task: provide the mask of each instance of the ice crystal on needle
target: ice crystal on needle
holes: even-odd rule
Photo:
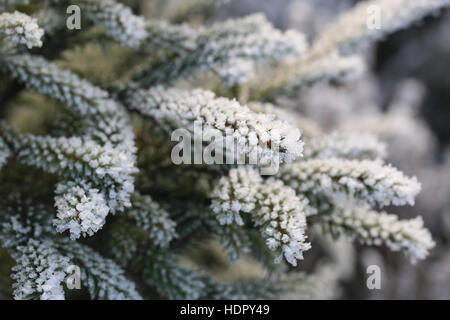
[[[35,296],[40,296],[41,300],[64,300],[64,292],[62,284],[66,276],[65,270],[69,265],[69,259],[61,255],[52,247],[52,243],[48,241],[44,241],[30,240],[26,245],[18,247],[16,255],[19,256],[17,260],[18,264],[13,268],[13,273],[12,277],[15,281],[14,286],[14,298],[20,300],[29,299]]]
[[[230,169],[229,175],[221,179],[211,195],[212,199],[211,207],[221,224],[229,224],[236,223],[240,226],[244,224],[241,213],[249,214],[256,227],[260,228],[263,236],[266,240],[266,244],[270,250],[277,251],[276,261],[280,262],[283,255],[289,263],[295,266],[298,259],[303,259],[303,251],[310,249],[310,244],[306,242],[305,230],[306,228],[307,200],[297,197],[294,190],[284,185],[281,180],[271,179],[264,181],[257,172],[249,168]]]
[[[17,11],[13,13],[0,13],[0,40],[3,38],[8,41],[11,41],[15,45],[24,45],[29,48],[42,46],[42,42],[41,39],[45,32],[38,26],[36,19],[32,18],[27,15]]]

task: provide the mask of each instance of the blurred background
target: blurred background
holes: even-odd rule
[[[339,267],[347,270],[337,279],[330,280],[329,285],[338,289],[333,297],[339,299],[450,299],[450,151],[450,45],[450,11],[446,10],[437,16],[429,17],[406,30],[396,33],[363,52],[370,68],[363,78],[345,87],[331,87],[327,85],[318,85],[299,93],[297,98],[282,103],[299,110],[310,119],[315,121],[324,131],[343,130],[356,130],[377,133],[388,145],[389,161],[409,175],[416,175],[422,183],[423,189],[414,206],[392,210],[406,219],[422,215],[437,244],[428,260],[411,266],[402,255],[375,248],[367,248],[354,245],[355,249],[345,248],[337,253],[344,255]],[[304,32],[310,40],[330,24],[336,16],[352,7],[358,1],[350,0],[237,0],[224,1],[219,7],[204,1],[211,9],[200,14],[186,10],[192,0],[168,1],[142,1],[137,4],[144,8],[149,16],[169,12],[173,21],[185,19],[188,12],[189,21],[214,21],[243,16],[256,12],[264,12],[274,25],[281,29],[293,28]],[[368,290],[366,284],[366,268],[373,264],[380,265],[382,273],[382,285],[380,290]],[[328,281],[324,271],[322,281]],[[177,12],[183,12],[183,17],[177,16]]]

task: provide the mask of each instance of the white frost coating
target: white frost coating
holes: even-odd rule
[[[156,49],[161,48],[171,50],[180,55],[187,54],[196,49],[196,42],[199,32],[187,24],[175,25],[169,23],[163,20],[153,20],[146,20],[146,30],[148,35],[144,43],[145,47],[154,48]]]
[[[124,152],[107,146],[103,147],[91,140],[84,140],[78,137],[67,138],[63,137],[38,136],[21,134],[5,125],[0,123],[0,133],[6,141],[12,145],[13,151],[19,162],[37,167],[70,180],[77,180],[82,179],[90,183],[94,188],[99,189],[103,193],[112,212],[131,206],[130,195],[134,190],[134,178],[132,174],[136,172],[134,165],[134,158]]]
[[[279,263],[283,257],[291,264],[295,266],[298,259],[303,259],[303,252],[310,249],[310,244],[306,242],[306,215],[308,211],[308,203],[306,199],[300,199],[292,188],[285,186],[282,181],[274,179],[264,181],[254,169],[241,167],[237,169],[232,169],[227,177],[222,177],[211,195],[212,199],[211,208],[221,224],[227,224],[236,223],[242,226],[243,220],[240,213],[250,213],[255,225],[260,229],[269,249],[278,253],[275,262]]]
[[[134,219],[137,226],[148,232],[149,237],[156,246],[167,248],[172,240],[178,236],[175,230],[175,222],[170,217],[169,213],[165,210],[149,196],[143,196],[135,194],[132,197],[132,208],[126,212],[127,214]]]
[[[327,135],[318,136],[310,140],[305,145],[304,157],[308,159],[312,158],[317,159],[341,158],[354,159],[371,159],[386,158],[386,145],[380,141],[375,135],[367,133],[348,133],[334,132]]]
[[[265,182],[258,195],[258,208],[253,215],[256,225],[261,227],[263,235],[266,239],[266,243],[270,250],[277,251],[278,255],[275,262],[280,262],[283,256],[293,266],[297,266],[297,259],[303,259],[303,252],[311,248],[311,244],[306,242],[306,223],[307,207],[308,203],[306,199],[297,197],[295,191],[291,188],[284,185],[282,181],[271,178]]]
[[[166,64],[156,67],[152,65],[138,76],[137,80],[145,87],[152,85],[170,82],[176,80],[188,78],[194,74],[213,71],[220,75],[228,87],[238,83],[243,83],[253,75],[253,64],[268,61],[280,61],[292,56],[298,56],[306,51],[307,45],[303,35],[292,30],[283,33],[272,26],[262,14],[255,14],[242,18],[228,20],[224,22],[215,24],[208,28],[199,29],[196,36],[188,34],[183,35],[190,41],[182,40],[180,48],[173,49],[184,53],[171,64]],[[194,50],[185,50],[192,40],[195,44]],[[167,42],[167,46],[173,46],[170,38]]]
[[[15,281],[13,285],[14,291],[14,298],[18,300],[37,298],[44,300],[63,300],[64,296],[63,283],[66,276],[65,270],[69,264],[69,259],[63,256],[53,248],[51,241],[38,241],[31,238],[26,245],[17,247],[13,255],[18,264],[12,268],[13,272],[12,277]]]
[[[108,99],[108,93],[100,88],[94,86],[74,73],[68,70],[63,70],[56,65],[39,56],[34,56],[25,54],[7,57],[6,62],[2,67],[9,71],[13,77],[26,84],[28,88],[36,90],[60,101],[75,109],[80,115],[101,114],[114,111],[114,106],[110,103],[98,103],[96,102]]]
[[[30,49],[34,47],[41,47],[42,45],[41,37],[44,35],[44,31],[39,27],[37,23],[37,19],[32,18],[25,14],[16,11],[13,13],[0,13],[0,40],[3,36],[7,41],[11,41],[14,45],[25,45]]]
[[[81,272],[81,281],[84,287],[88,289],[91,299],[112,300],[141,300],[142,298],[136,289],[136,285],[131,281],[126,278],[124,270],[111,259],[105,258],[89,247],[81,244],[76,241],[71,241],[66,238],[54,243],[57,247],[58,251],[62,252],[75,263],[80,266]]]
[[[107,215],[109,211],[105,198],[97,189],[92,188],[85,183],[81,182],[77,184],[73,182],[61,183],[56,186],[55,206],[57,210],[57,218],[52,221],[57,231],[61,233],[69,229],[71,240],[77,239],[81,236],[91,236],[103,227]]]
[[[205,65],[200,68],[209,68],[216,69],[218,73],[222,78],[227,86],[231,86],[247,82],[253,75],[253,65],[266,59],[270,59],[275,61],[279,61],[291,56],[299,56],[306,50],[307,46],[305,39],[303,35],[292,30],[283,33],[273,28],[273,27],[262,14],[255,14],[243,18],[230,20],[213,26],[210,30],[206,29],[205,35],[200,36],[199,39],[203,49],[200,55]]]
[[[327,56],[313,61],[306,60],[300,60],[297,64],[291,65],[287,65],[283,68],[281,70],[287,73],[283,76],[280,71],[280,77],[286,77],[286,75],[292,74],[291,79],[282,90],[287,91],[292,91],[308,87],[318,82],[327,82],[346,83],[354,81],[360,77],[366,70],[366,65],[363,59],[358,56],[343,57],[336,54],[331,54]]]
[[[378,161],[362,160],[327,159],[323,160],[309,160],[287,165],[281,168],[280,177],[288,185],[295,189],[299,194],[306,193],[313,195],[322,195],[328,197],[333,200],[348,196],[352,198],[364,200],[371,204],[378,204],[382,206],[389,205],[403,205],[408,204],[413,205],[415,197],[420,191],[421,186],[415,177],[410,178],[390,165],[384,165]]]
[[[259,189],[263,183],[263,179],[256,171],[249,169],[233,169],[229,171],[228,175],[220,178],[211,195],[212,200],[211,207],[221,225],[236,223],[239,225],[243,225],[244,223],[240,214],[241,212],[246,213],[252,212],[255,208],[255,204],[257,200],[257,196]]]
[[[133,48],[139,47],[143,41],[147,38],[148,34],[146,30],[146,24],[144,18],[135,15],[131,12],[130,8],[113,0],[81,0],[76,2],[81,8],[83,14],[97,26],[101,26],[110,36],[120,43]]]
[[[352,10],[343,14],[325,30],[313,44],[311,51],[308,55],[321,55],[326,54],[337,49],[346,54],[351,53],[360,47],[365,47],[387,35],[400,29],[405,28],[414,22],[446,6],[450,5],[450,0],[371,0],[358,3]],[[380,28],[368,28],[368,22],[370,17],[369,13],[375,10],[379,10],[380,14]]]
[[[424,226],[422,218],[418,217],[414,219],[406,220],[399,220],[398,216],[384,212],[379,213],[371,210],[366,206],[359,207],[350,204],[342,207],[337,207],[331,214],[322,216],[323,222],[326,228],[328,227],[331,232],[346,235],[359,241],[364,244],[378,246],[385,245],[394,251],[404,251],[413,264],[418,260],[425,259],[429,252],[435,245],[430,233]]]
[[[197,137],[193,133],[194,122],[199,121],[203,126],[203,133],[208,131],[216,133],[223,137],[222,144],[234,159],[250,159],[250,163],[264,165],[270,164],[274,161],[281,163],[289,163],[301,156],[303,148],[303,143],[300,139],[300,131],[287,123],[278,119],[273,115],[269,115],[253,112],[246,106],[240,105],[237,101],[215,96],[212,92],[200,89],[188,90],[173,88],[166,89],[160,86],[145,90],[131,91],[126,100],[129,108],[138,111],[143,115],[149,117],[155,121],[169,133],[174,129],[183,128],[189,130],[193,138]],[[231,146],[233,138],[237,147],[237,154]]]
[[[273,27],[263,14],[253,14],[242,18],[228,20],[222,23],[218,23],[209,28],[205,28],[199,37],[199,41],[206,45],[204,52],[214,52],[216,49],[229,47],[234,50],[226,53],[232,56],[245,56],[250,58],[257,59],[264,57],[271,57],[276,60],[291,55],[297,55],[302,53],[307,49],[307,44],[304,35],[293,30],[289,30],[283,33]],[[239,51],[237,46],[242,46]]]
[[[5,63],[0,67],[6,69],[11,75],[29,88],[58,100],[77,113],[82,116],[88,127],[86,135],[91,138],[101,142],[103,144],[117,147],[122,151],[130,154],[135,153],[133,129],[130,122],[129,116],[124,108],[118,103],[110,98],[107,92],[82,79],[70,71],[61,69],[56,65],[40,57],[25,54],[10,56],[4,58]]]
[[[295,95],[298,91],[309,87],[320,82],[329,82],[341,84],[356,81],[366,70],[366,64],[362,58],[356,55],[344,57],[339,55],[334,53],[319,58],[307,56],[288,60],[276,69],[272,74],[268,75],[266,79],[255,81],[252,85],[257,97],[260,93],[270,97],[274,97],[280,94]]]
[[[241,85],[249,81],[255,75],[254,73],[255,63],[250,60],[237,58],[222,66],[216,69],[216,71],[220,78],[223,79],[224,85],[231,88],[235,85]]]

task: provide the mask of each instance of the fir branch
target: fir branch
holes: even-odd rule
[[[384,0],[367,0],[359,3],[351,10],[338,17],[336,21],[329,26],[314,42],[308,56],[323,56],[337,50],[344,54],[350,54],[362,47],[365,47],[391,33],[407,27],[414,22],[434,13],[440,9],[450,5],[450,0],[400,0],[396,1]],[[380,21],[381,25],[377,28],[368,28],[369,8],[373,8],[380,11]]]
[[[384,165],[378,161],[362,160],[324,159],[326,160],[310,160],[296,163],[283,167],[280,173],[280,177],[286,184],[295,189],[298,194],[308,194],[308,197],[324,196],[333,202],[344,196],[349,196],[355,199],[362,200],[372,204],[378,204],[382,206],[391,205],[404,205],[408,204],[413,205],[415,196],[419,193],[421,187],[416,178],[417,177],[410,178],[405,176],[401,172],[389,165]]]
[[[65,280],[65,273],[67,264],[74,264],[81,268],[81,281],[88,289],[92,299],[140,299],[140,294],[136,291],[134,283],[125,278],[124,272],[114,261],[104,258],[90,248],[77,242],[56,237],[53,230],[49,228],[50,214],[43,207],[35,207],[28,202],[20,202],[15,206],[7,208],[7,216],[1,215],[2,221],[0,225],[0,241],[18,262],[15,278],[17,282],[16,289],[16,298],[41,298],[60,299],[64,298],[61,282]]]
[[[195,50],[174,60],[172,64],[167,64],[163,61],[152,65],[138,74],[135,78],[144,88],[151,85],[168,83],[180,79],[185,79],[195,74],[213,70],[220,75],[228,86],[245,82],[252,76],[250,64],[254,62],[259,63],[265,60],[273,60],[278,61],[292,55],[300,55],[305,49],[306,45],[303,36],[290,30],[284,34],[274,29],[262,15],[253,15],[245,18],[230,20],[200,31],[195,38]]]
[[[24,54],[4,58],[5,63],[0,67],[14,78],[23,83],[29,88],[58,100],[77,114],[83,117],[88,126],[88,130],[87,135],[105,145],[118,146],[123,150],[131,154],[135,151],[133,140],[134,136],[128,115],[122,106],[110,98],[107,92],[99,88],[94,86],[85,80],[81,79],[70,71],[61,69],[54,64],[40,57]]]
[[[80,267],[81,271],[81,278],[82,284],[88,288],[91,299],[112,300],[137,300],[141,299],[141,295],[137,292],[135,284],[126,278],[124,270],[112,260],[103,257],[92,249],[77,242],[71,241],[67,239],[63,239],[55,243],[58,250],[68,257],[76,265]]]
[[[0,40],[4,39],[5,40],[10,42],[15,46],[19,45],[23,45],[30,49],[34,47],[41,47],[42,43],[41,39],[45,32],[39,27],[37,23],[37,19],[32,18],[25,14],[16,11],[13,13],[0,13]]]
[[[300,139],[300,134],[299,130],[278,119],[272,115],[258,114],[253,112],[245,106],[241,106],[238,102],[224,98],[216,97],[212,92],[200,89],[188,90],[173,88],[167,89],[159,86],[146,90],[138,89],[125,91],[124,101],[129,109],[138,111],[142,115],[151,119],[169,133],[176,129],[181,128],[188,130],[193,138],[198,138],[193,133],[195,121],[203,125],[203,131],[213,136],[221,138],[210,142],[218,146],[214,150],[224,149],[224,155],[230,156],[235,164],[238,160],[249,159],[251,163],[263,166],[273,163],[290,163],[301,155],[303,144]],[[236,140],[237,155],[230,138]]]
[[[112,37],[113,39],[122,44],[137,49],[148,36],[145,26],[145,22],[144,18],[133,14],[130,8],[119,2],[112,0],[78,0],[77,3],[89,21],[100,27]]]
[[[170,218],[169,213],[165,210],[149,196],[144,196],[136,193],[132,195],[132,205],[131,209],[127,210],[127,216],[134,220],[136,226],[147,232],[149,237],[155,245],[163,248],[167,248],[172,240],[178,236],[175,230],[176,223]]]
[[[255,170],[244,168],[230,170],[229,175],[220,179],[213,192],[211,208],[215,212],[220,223],[225,225],[235,223],[240,225],[244,223],[240,213],[250,213],[255,225],[261,232],[266,241],[266,245],[273,251],[277,252],[276,262],[280,262],[283,255],[290,264],[296,266],[296,259],[303,259],[303,251],[310,249],[310,244],[305,242],[307,201],[301,201],[296,195],[294,190],[286,186],[279,180],[271,179],[264,181]]]
[[[430,233],[424,226],[422,218],[418,217],[414,219],[406,220],[399,220],[398,216],[384,212],[376,212],[371,210],[366,206],[355,206],[354,204],[348,203],[348,204],[336,207],[331,214],[321,216],[321,223],[325,231],[335,235],[343,234],[351,239],[355,239],[362,244],[376,246],[385,245],[390,249],[394,251],[403,251],[413,264],[419,260],[425,259],[429,252],[435,245]]]
[[[69,258],[63,256],[53,247],[53,243],[48,240],[39,241],[39,240],[30,239],[26,245],[17,247],[14,251],[13,258],[17,261],[17,265],[13,269],[13,273],[12,277],[15,281],[13,285],[14,291],[14,298],[17,300],[39,299],[44,300],[64,300],[63,282],[66,276],[66,270],[69,265]]]
[[[358,56],[354,56],[344,57],[334,53],[321,58],[313,59],[307,55],[282,64],[274,70],[269,72],[264,78],[264,80],[248,84],[251,86],[250,98],[259,97],[263,100],[271,101],[280,95],[295,96],[298,92],[321,82],[342,85],[353,81],[361,76],[366,70],[366,66],[364,60]]]
[[[103,227],[106,217],[110,210],[104,195],[97,189],[95,189],[87,183],[82,181],[76,183],[71,181],[58,184],[55,191],[56,195],[55,200],[55,206],[57,209],[57,217],[53,222],[56,230],[61,233],[69,229],[71,239],[74,240],[80,237],[80,235],[86,236],[87,235],[91,236]]]

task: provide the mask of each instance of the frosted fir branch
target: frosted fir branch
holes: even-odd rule
[[[127,211],[127,215],[135,221],[136,226],[146,231],[149,237],[155,245],[163,248],[167,248],[172,240],[178,236],[175,230],[176,223],[171,219],[169,213],[165,210],[149,196],[140,195],[136,193],[132,195],[132,207]]]
[[[313,44],[311,50],[307,55],[316,56],[323,56],[333,51],[337,50],[344,54],[350,54],[362,47],[366,47],[387,35],[396,31],[407,27],[414,22],[436,12],[440,9],[450,5],[450,0],[399,0],[395,1],[387,0],[371,0],[358,3],[353,9],[343,14],[323,32]],[[380,13],[380,28],[368,28],[369,13],[374,14],[378,9]]]
[[[309,210],[307,199],[297,197],[294,190],[286,186],[281,181],[272,179],[267,180],[259,195],[258,208],[253,214],[256,226],[262,229],[263,236],[266,238],[266,245],[273,251],[277,252],[276,262],[280,262],[283,256],[293,266],[297,266],[297,259],[303,259],[303,252],[311,249],[311,244],[306,242],[306,216]]]
[[[143,253],[137,259],[142,264],[139,272],[148,285],[155,288],[160,296],[170,299],[199,299],[202,293],[205,289],[205,283],[196,273],[189,269],[180,265],[178,259],[170,251],[147,247]]]
[[[367,133],[352,133],[334,132],[330,134],[319,136],[313,138],[305,144],[304,159],[325,159],[334,158],[357,159],[382,159],[386,157],[386,144],[382,143],[375,135]]]
[[[429,252],[435,245],[430,233],[424,226],[422,218],[418,217],[414,219],[406,220],[399,220],[398,216],[384,212],[376,212],[371,210],[366,206],[356,206],[351,204],[339,207],[335,207],[331,214],[321,216],[322,223],[325,230],[337,235],[342,234],[358,241],[363,244],[376,246],[385,245],[393,251],[403,251],[412,263],[425,259]]]
[[[29,238],[39,239],[45,237],[54,232],[51,226],[51,216],[48,211],[42,206],[33,204],[31,201],[20,201],[4,208],[0,208],[0,240],[1,246],[12,252],[18,247],[26,244]]]
[[[413,205],[415,196],[420,192],[421,186],[415,177],[409,178],[399,171],[390,165],[384,165],[378,161],[362,160],[327,159],[323,160],[309,160],[287,165],[281,168],[280,177],[285,183],[297,191],[298,195],[306,193],[311,197],[324,196],[335,201],[343,197],[348,197],[366,201],[370,204],[378,204],[382,206],[391,205],[403,205],[408,204]]]
[[[94,188],[83,182],[76,183],[71,181],[58,184],[55,191],[55,206],[57,210],[56,218],[53,223],[57,231],[61,233],[67,230],[70,230],[70,237],[73,241],[81,236],[91,236],[103,227],[106,217],[110,210],[104,195],[99,190]]]
[[[134,275],[143,281],[145,285],[150,287],[156,291],[160,297],[171,299],[198,299],[205,288],[205,284],[202,278],[192,270],[180,265],[178,258],[172,251],[155,245],[146,232],[142,233],[140,229],[133,224],[128,220],[119,220],[115,225],[114,222],[108,232],[105,244],[109,253],[115,261],[121,263],[122,267],[131,269]]]
[[[91,84],[87,81],[80,78],[75,74],[67,70],[61,69],[54,64],[40,57],[25,54],[5,57],[1,69],[22,83],[28,88],[49,96],[59,101],[76,114],[83,117],[83,121],[87,124],[86,136],[95,140],[107,146],[117,147],[122,151],[131,154],[135,153],[134,140],[134,135],[129,116],[124,108],[119,104],[110,98],[107,92]]]
[[[242,85],[250,81],[255,75],[254,68],[255,70],[255,62],[248,59],[244,59],[236,58],[227,63],[225,63],[221,66],[214,70],[217,75],[222,79],[222,84],[226,87],[231,88],[236,85]]]
[[[219,181],[211,196],[212,200],[211,207],[221,224],[230,224],[235,223],[241,226],[244,222],[240,213],[246,213],[250,214],[255,225],[260,229],[269,249],[277,252],[276,262],[280,262],[283,255],[290,264],[295,266],[297,259],[303,259],[303,251],[310,249],[310,244],[305,242],[307,201],[298,199],[294,190],[286,186],[279,180],[271,179],[264,181],[255,170],[248,168],[231,169],[228,176],[222,177]]]
[[[344,57],[332,54],[324,58],[314,61],[310,61],[306,59],[301,63],[296,66],[288,66],[294,73],[292,77],[283,89],[286,92],[291,92],[308,87],[319,82],[326,82],[343,84],[354,81],[360,77],[366,71],[366,65],[362,58],[358,56],[354,56]]]
[[[82,12],[86,14],[85,18],[95,26],[101,28],[116,41],[121,44],[136,49],[163,49],[168,50],[179,55],[186,54],[193,51],[196,47],[196,40],[199,35],[199,31],[186,24],[175,25],[163,20],[157,20],[155,19],[147,20],[143,17],[133,14],[129,7],[121,3],[114,0],[81,0],[76,3],[81,7]]]
[[[209,207],[194,206],[180,212],[176,218],[177,226],[179,237],[175,243],[176,246],[181,244],[192,243],[192,245],[202,244],[211,239],[217,238],[223,247],[224,250],[227,254],[227,258],[231,261],[237,261],[241,259],[244,253],[250,252],[251,248],[251,240],[249,230],[243,226],[236,224],[229,224],[225,225],[220,223],[215,214]]]
[[[65,271],[69,265],[69,259],[63,256],[53,247],[53,243],[48,240],[41,241],[30,239],[26,245],[17,247],[14,251],[13,257],[18,264],[12,268],[13,273],[11,277],[14,281],[13,286],[14,290],[13,295],[16,300],[40,299],[43,300],[64,300],[64,294],[63,283],[67,274]]]
[[[351,82],[359,78],[366,71],[366,65],[362,58],[358,56],[353,56],[345,57],[335,54],[331,54],[317,59],[312,59],[308,56],[293,59],[281,65],[273,71],[266,75],[261,74],[266,80],[250,83],[252,89],[251,96],[255,98],[260,97],[266,100],[272,100],[278,95],[286,95],[291,96],[296,94],[300,91],[317,83],[323,82],[343,84]]]
[[[56,237],[50,223],[51,219],[48,211],[41,207],[36,207],[30,203],[20,203],[15,207],[6,208],[8,215],[5,217],[1,215],[3,221],[0,225],[0,239],[2,246],[6,247],[13,257],[23,262],[27,272],[31,264],[37,260],[27,260],[21,251],[15,249],[24,247],[25,253],[30,249],[29,242],[46,245],[33,250],[39,257],[39,253],[47,253],[51,260],[50,270],[59,271],[64,264],[56,264],[52,262],[69,262],[80,267],[82,285],[88,288],[90,295],[92,299],[141,299],[140,295],[136,290],[135,285],[125,277],[124,272],[114,261],[104,258],[92,249],[75,241]],[[59,273],[54,272],[48,279],[48,288],[54,295],[58,293],[58,283],[61,278]],[[36,277],[34,273],[21,273],[24,275],[21,279],[32,283]],[[44,261],[40,256],[38,261]],[[38,271],[43,269],[39,267]]]
[[[42,43],[41,39],[44,34],[44,30],[39,27],[37,23],[37,19],[32,18],[27,15],[17,11],[13,13],[0,13],[0,41],[3,37],[6,41],[10,41],[14,46],[21,45],[25,45],[29,49],[36,47],[41,47]]]
[[[303,149],[303,143],[300,139],[300,134],[299,130],[276,118],[272,115],[258,114],[253,112],[246,106],[240,105],[237,101],[215,96],[212,92],[200,89],[186,90],[158,86],[147,90],[131,90],[125,93],[125,103],[129,109],[137,111],[142,115],[151,119],[168,133],[176,129],[181,128],[188,130],[194,139],[204,139],[194,134],[194,122],[199,121],[203,126],[203,132],[224,138],[221,140],[212,142],[224,148],[224,152],[232,158],[241,161],[247,159],[252,163],[262,165],[269,165],[275,161],[279,163],[288,163],[300,157]],[[235,139],[236,151],[230,139]]]
[[[142,299],[136,288],[135,284],[126,278],[124,270],[112,260],[103,257],[92,249],[77,242],[66,239],[62,239],[56,242],[56,246],[60,252],[69,257],[72,263],[80,267],[82,284],[88,289],[91,299],[112,300],[138,300]]]
[[[0,122],[0,134],[7,143],[19,162],[25,164],[38,167],[48,172],[73,181],[85,180],[95,189],[101,190],[111,211],[114,212],[130,206],[130,195],[134,190],[134,179],[132,174],[136,172],[133,159],[128,154],[109,147],[103,147],[92,141],[74,137],[68,138],[64,137],[36,136],[28,134],[22,134]]]
[[[68,70],[64,70],[60,68],[55,64],[41,57],[27,54],[21,54],[5,58],[5,64],[1,67],[14,78],[26,85],[29,88],[53,98],[63,103],[79,114],[84,116],[87,115],[104,114],[115,111],[115,106],[111,103],[97,103],[108,99],[108,93],[99,88],[92,85],[87,81],[82,79],[72,72]]]
[[[136,76],[136,80],[144,87],[171,82],[175,80],[185,79],[195,74],[213,71],[224,77],[224,82],[229,85],[246,81],[251,75],[243,74],[243,71],[249,72],[249,63],[260,63],[267,60],[279,61],[291,56],[297,56],[304,52],[306,47],[303,35],[290,31],[283,33],[273,28],[271,24],[261,14],[257,14],[243,18],[231,20],[214,25],[210,29],[200,30],[196,40],[195,50],[179,58],[168,64],[163,61],[153,64]]]
[[[244,253],[249,253],[251,249],[250,246],[250,239],[247,230],[242,226],[234,224],[222,225],[216,221],[216,223],[214,223],[211,218],[210,222],[212,225],[212,230],[214,234],[218,237],[220,242],[224,249],[227,254],[227,258],[231,261],[237,261],[241,259]]]
[[[4,141],[0,136],[0,169],[6,164],[7,160],[11,155],[11,152],[7,145],[6,145]]]
[[[122,217],[114,220],[105,227],[104,233],[99,234],[100,240],[102,243],[106,244],[108,256],[112,258],[117,263],[125,269],[135,257],[138,251],[138,244],[133,233],[136,233],[136,227]],[[112,234],[115,236],[108,236]]]
[[[112,0],[82,0],[77,3],[81,8],[87,14],[86,18],[96,26],[101,28],[107,32],[113,39],[122,44],[131,48],[158,49],[167,49],[180,55],[192,51],[196,46],[196,39],[198,36],[198,31],[186,24],[180,25],[174,25],[162,20],[146,20],[142,17],[133,14],[130,8],[119,2]]]
[[[146,31],[148,35],[143,45],[147,49],[163,49],[171,51],[180,56],[189,54],[196,49],[197,43],[198,31],[187,24],[173,25],[164,20],[157,20],[153,19],[151,20],[147,20],[145,25]]]
[[[259,191],[263,182],[262,177],[255,171],[251,169],[243,169],[233,169],[229,171],[228,175],[221,178],[219,180],[211,195],[211,208],[215,214],[220,224],[224,225],[236,223],[238,225],[244,225],[244,221],[242,218],[241,213],[250,213],[255,210]]]
[[[120,3],[113,0],[78,0],[76,4],[80,6],[84,16],[95,25],[100,27],[112,37],[113,39],[122,44],[134,48],[138,48],[147,37],[149,36],[146,30],[146,24],[144,18],[133,14],[130,8]]]

